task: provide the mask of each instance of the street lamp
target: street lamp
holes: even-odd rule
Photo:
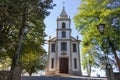
[[[107,80],[114,80],[114,76],[112,67],[109,62],[109,59],[107,64],[106,62],[106,70]],[[97,28],[101,34],[102,36],[104,34],[105,24],[101,24],[101,22],[98,26],[97,24]],[[107,40],[110,45],[110,42],[109,37]],[[108,60],[108,56],[106,56],[107,58]]]
[[[104,33],[105,24],[101,24],[101,22],[98,26],[97,24],[97,28],[101,34],[105,34]]]

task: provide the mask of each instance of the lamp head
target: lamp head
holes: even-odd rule
[[[98,26],[97,24],[97,27],[100,33],[103,34],[104,34],[104,32],[105,24],[101,24],[101,22]]]

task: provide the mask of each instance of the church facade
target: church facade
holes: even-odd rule
[[[62,10],[62,11],[59,17],[58,19],[57,17],[57,22],[56,37],[52,38],[51,37],[48,41],[48,63],[46,73],[46,75],[51,75],[64,74],[77,75],[81,75],[81,71],[80,56],[80,52],[79,47],[80,41],[77,36],[77,38],[72,37],[71,35],[71,31],[72,31],[70,26],[71,24],[71,20],[68,16],[66,12],[64,6]]]

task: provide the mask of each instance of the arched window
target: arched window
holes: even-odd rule
[[[65,22],[62,23],[62,28],[65,28],[66,26]]]

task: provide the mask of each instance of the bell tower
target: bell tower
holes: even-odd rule
[[[57,18],[57,31],[56,29],[57,33],[57,39],[70,39],[71,34],[71,30],[70,26],[71,22],[70,17],[69,18],[65,10],[65,7],[63,7],[62,11],[59,18]]]

